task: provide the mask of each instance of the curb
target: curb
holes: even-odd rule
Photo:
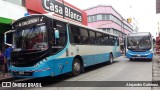
[[[5,78],[0,77],[0,82],[4,82],[14,80],[15,78],[8,73],[7,75],[6,73],[7,77]],[[1,72],[0,74],[2,74]]]
[[[15,78],[11,76],[11,77],[4,78],[0,79],[0,82],[5,82],[10,81],[15,79]]]

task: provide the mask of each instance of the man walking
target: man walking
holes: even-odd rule
[[[7,63],[7,70],[9,70],[10,64],[10,58],[11,60],[10,56],[13,49],[12,49],[10,45],[5,51],[5,59]]]

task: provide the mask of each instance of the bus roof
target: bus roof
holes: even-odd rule
[[[26,16],[25,18],[28,17],[32,16],[36,16],[41,15],[42,16],[43,15],[49,18],[57,20],[71,24],[85,28],[95,31],[102,33],[105,33],[113,36],[117,36],[118,38],[118,35],[106,32],[99,29],[94,28],[80,24],[79,24],[74,21],[67,20],[56,16],[54,16],[50,13],[48,14],[33,14],[29,16]],[[23,19],[24,17],[23,18],[21,18],[12,23],[12,25],[16,22]]]
[[[139,32],[137,33],[130,33],[127,35],[131,37],[138,36],[148,36],[152,34],[149,32]]]

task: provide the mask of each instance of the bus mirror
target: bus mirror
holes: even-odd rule
[[[10,30],[4,33],[4,44],[9,45],[7,46],[12,46],[12,40],[13,30]]]
[[[58,39],[59,39],[59,30],[55,30],[55,38]]]

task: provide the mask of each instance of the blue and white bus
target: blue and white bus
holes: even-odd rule
[[[100,63],[105,62],[113,63],[113,59],[121,55],[119,45],[119,40],[118,36],[101,31],[97,29],[90,28],[86,26],[69,21],[61,18],[49,15],[32,15],[30,16],[24,17],[16,21],[12,24],[13,30],[12,29],[13,37],[13,41],[12,48],[13,46],[13,51],[11,54],[11,65],[10,70],[12,75],[16,77],[30,77],[28,78],[37,77],[56,76],[58,75],[70,72],[75,76],[80,74],[80,73],[84,71],[84,68],[93,65]]]
[[[131,33],[127,35],[126,42],[126,57],[130,59],[130,60],[137,59],[143,59],[152,60],[153,58],[153,42],[152,35],[148,32],[141,32],[137,33]]]

